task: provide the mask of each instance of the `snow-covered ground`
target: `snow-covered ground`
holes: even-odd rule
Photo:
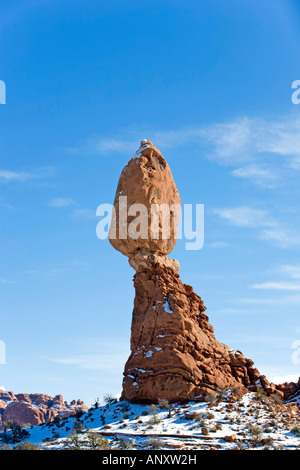
[[[224,450],[237,448],[242,449],[280,449],[285,450],[300,449],[300,411],[296,406],[276,404],[272,400],[260,397],[255,393],[247,393],[239,401],[231,403],[229,398],[225,398],[221,401],[213,403],[202,402],[191,402],[184,405],[180,404],[172,404],[170,410],[151,405],[136,405],[125,402],[115,401],[106,405],[90,410],[79,417],[73,417],[62,420],[58,423],[51,423],[27,429],[29,435],[24,440],[36,445],[40,448],[53,450],[78,447],[91,448],[87,436],[103,436],[107,441],[109,447],[115,449],[178,449],[182,450],[197,449],[217,449]],[[73,438],[69,438],[72,431]],[[9,443],[12,447],[16,445]]]

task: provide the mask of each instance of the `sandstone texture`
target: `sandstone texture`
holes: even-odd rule
[[[167,209],[177,206],[180,210],[180,197],[169,166],[159,150],[150,142],[146,140],[141,142],[141,146],[122,171],[118,184],[114,202],[115,214],[109,233],[109,239],[114,248],[130,258],[140,250],[163,255],[170,253],[175,246],[179,215],[174,210],[170,210],[170,229],[169,238],[164,238],[162,231],[166,223],[167,213],[155,213],[155,205],[164,203]],[[134,239],[130,234],[130,224],[140,216],[142,220],[140,238]],[[124,207],[126,202],[128,207],[128,213],[120,217],[120,213]],[[146,214],[137,212],[139,208],[138,204],[147,210]],[[156,229],[155,234],[150,231]]]
[[[225,388],[233,388],[238,393],[244,394],[249,390],[255,391],[258,385],[268,393],[275,393],[286,400],[299,390],[299,384],[276,385],[271,383],[255,368],[252,360],[247,358],[240,351],[236,351],[215,339],[214,330],[206,314],[202,299],[194,292],[192,287],[183,283],[179,278],[178,272],[173,267],[149,261],[146,268],[143,264],[134,276],[135,296],[131,332],[131,354],[125,366],[122,398],[133,402],[152,403],[163,397],[172,402],[180,402],[205,399],[208,394],[213,394]]]
[[[300,394],[300,382],[277,385],[269,382],[255,367],[253,361],[245,357],[241,351],[232,349],[215,338],[213,326],[209,322],[202,299],[193,290],[191,286],[183,283],[178,276],[179,263],[167,256],[175,245],[177,224],[175,219],[174,232],[171,238],[165,240],[161,231],[159,239],[153,240],[148,238],[135,240],[110,237],[111,245],[129,258],[129,262],[136,272],[134,276],[135,297],[131,329],[131,353],[125,365],[123,384],[122,399],[142,403],[154,403],[163,398],[171,402],[202,401],[208,396],[229,388],[235,391],[236,396],[261,388],[268,394],[276,394],[284,400],[292,400]],[[125,167],[120,178],[114,203],[118,220],[119,195],[127,195],[129,204],[141,203],[149,208],[153,201],[157,204],[179,204],[180,198],[171,171],[161,154],[151,142],[145,140],[136,154]],[[125,229],[132,220],[127,217],[124,221]]]
[[[59,394],[53,398],[50,396],[42,394],[16,394],[4,390],[0,390],[0,431],[3,431],[5,426],[5,422],[10,421],[22,427],[34,426],[50,422],[56,417],[61,418],[67,417],[75,414],[79,411],[86,412],[88,409],[81,400],[73,401],[69,404],[63,401],[63,397]]]

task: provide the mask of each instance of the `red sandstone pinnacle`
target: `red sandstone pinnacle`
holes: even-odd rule
[[[131,332],[131,354],[125,366],[122,398],[134,402],[156,402],[160,398],[165,398],[172,402],[183,402],[193,400],[201,400],[209,393],[227,387],[238,388],[243,394],[247,391],[246,387],[254,383],[261,376],[252,369],[253,362],[237,352],[233,351],[215,339],[213,327],[209,323],[202,300],[191,287],[182,283],[176,270],[172,267],[149,262],[147,268],[143,268],[134,275],[134,283],[136,291]]]
[[[241,352],[233,350],[215,338],[213,329],[206,314],[202,299],[194,292],[192,287],[183,283],[178,276],[179,263],[167,257],[177,241],[175,231],[169,240],[160,239],[154,240],[147,239],[130,240],[130,237],[113,239],[112,235],[114,220],[110,229],[110,242],[119,251],[128,256],[130,265],[137,271],[134,277],[135,296],[131,330],[131,353],[125,365],[122,395],[121,399],[143,403],[155,403],[161,398],[165,398],[172,402],[184,402],[192,400],[203,400],[208,393],[216,393],[219,389],[232,388],[243,394],[260,386],[268,393],[276,393],[286,399],[290,391],[299,392],[299,384],[295,387],[286,385],[278,386],[272,384],[255,368],[252,360],[245,358]],[[173,204],[181,201],[170,170],[161,154],[150,141],[143,141],[136,157],[130,160],[122,172],[115,197],[116,223],[118,231],[119,195],[128,196],[128,204],[143,203],[148,209],[153,201],[157,204]],[[123,223],[126,230],[132,220],[128,216]]]
[[[143,140],[140,147],[127,164],[122,171],[118,184],[114,202],[114,211],[109,232],[109,240],[113,247],[128,257],[133,257],[140,249],[148,252],[165,255],[171,252],[175,245],[177,236],[177,231],[180,212],[176,212],[180,207],[180,197],[169,166],[159,150],[149,140]],[[170,219],[169,225],[170,229],[169,238],[164,237],[163,229],[166,225],[169,215]],[[140,231],[139,238],[134,238],[129,232],[136,229]],[[165,204],[157,213],[157,205]],[[142,226],[137,226],[140,220]],[[128,206],[128,214],[125,207]],[[167,208],[167,212],[162,211]]]

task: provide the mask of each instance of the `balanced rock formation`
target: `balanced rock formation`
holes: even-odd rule
[[[28,394],[22,393],[18,394],[0,389],[0,431],[4,430],[6,422],[11,422],[23,427],[34,426],[50,422],[56,417],[63,418],[74,415],[80,411],[85,413],[88,409],[81,400],[73,401],[69,404],[63,400],[62,395],[57,395],[53,398],[47,395],[38,393],[32,394]]]
[[[144,140],[137,152],[124,168],[120,178],[114,203],[115,215],[109,233],[109,238],[112,245],[129,258],[129,262],[136,272],[134,278],[135,296],[131,330],[131,353],[125,365],[122,398],[133,402],[152,403],[163,397],[172,402],[184,402],[192,400],[203,400],[210,393],[216,393],[219,389],[231,388],[243,394],[260,386],[268,393],[276,393],[281,397],[286,399],[300,390],[300,384],[278,386],[269,382],[254,366],[253,361],[244,357],[240,351],[233,350],[215,338],[214,330],[206,314],[202,299],[194,292],[192,287],[183,283],[178,276],[179,263],[166,256],[175,245],[178,219],[175,213],[173,220],[173,230],[168,238],[164,239],[164,216],[159,221],[159,235],[155,240],[151,239],[151,231],[148,224],[147,236],[131,239],[129,234],[122,231],[128,229],[134,220],[129,212],[122,215],[121,224],[118,220],[120,208],[120,196],[127,196],[128,204],[142,203],[150,213],[153,204],[162,204],[172,206],[180,202],[179,195],[169,167],[161,154],[151,142]],[[118,237],[120,227],[123,237]],[[151,223],[151,218],[148,214],[147,222]]]
[[[123,169],[119,180],[114,203],[115,210],[109,232],[109,239],[114,248],[130,258],[141,250],[153,253],[166,255],[171,252],[175,245],[180,207],[180,197],[169,166],[159,150],[149,141],[141,141],[141,146]],[[157,205],[162,205],[162,201],[168,211],[157,212]],[[162,228],[168,224],[169,232],[165,237]],[[170,213],[170,221],[166,220]],[[172,206],[173,210],[168,212]]]

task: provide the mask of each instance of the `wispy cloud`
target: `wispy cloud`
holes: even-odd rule
[[[138,143],[138,139],[127,140],[122,138],[107,138],[99,136],[100,137],[96,137],[90,138],[83,144],[76,147],[70,147],[66,150],[70,153],[76,155],[107,155],[112,153],[117,154],[123,154],[132,153],[136,150]]]
[[[274,290],[298,291],[300,291],[300,284],[296,284],[291,282],[279,281],[274,281],[272,282],[267,282],[259,284],[255,284],[251,286],[253,289]]]
[[[289,291],[300,291],[300,282],[295,282],[295,280],[300,280],[300,266],[287,265],[283,265],[278,269],[274,270],[274,273],[283,275],[285,278],[289,278],[289,280],[284,279],[269,281],[252,285],[251,288],[254,289],[268,290]]]
[[[216,209],[213,211],[232,225],[239,227],[257,228],[258,227],[272,227],[276,225],[276,223],[266,210],[257,209],[246,206],[241,206],[237,207]]]
[[[298,233],[293,233],[291,229],[286,229],[280,228],[280,224],[278,222],[278,226],[271,229],[266,229],[261,231],[260,235],[260,239],[273,242],[278,245],[284,247],[291,247],[296,246],[300,244],[300,238]]]
[[[286,274],[292,278],[296,279],[300,279],[300,266],[288,265],[285,265],[281,266],[281,271],[285,274]]]
[[[9,280],[1,278],[0,279],[0,283],[3,284],[16,284],[16,281]]]
[[[55,207],[58,208],[70,206],[77,204],[70,198],[54,198],[49,202],[49,206]]]
[[[129,352],[128,347],[128,342],[112,339],[95,339],[93,338],[88,341],[76,342],[70,345],[70,349],[75,347],[77,353],[55,358],[49,358],[47,359],[59,364],[68,365],[72,365],[82,369],[101,370],[106,372],[121,373],[124,367],[124,363],[128,357]]]
[[[96,218],[96,211],[88,208],[79,208],[73,210],[71,215],[75,218],[79,218],[89,220],[95,220]]]
[[[207,158],[219,164],[232,168],[231,173],[234,177],[244,179],[263,187],[272,188],[283,183],[284,178],[281,176],[289,171],[300,169],[300,117],[293,115],[288,115],[270,119],[265,119],[258,117],[251,118],[247,116],[240,117],[227,122],[160,131],[145,126],[128,128],[112,136],[95,136],[89,139],[82,145],[69,149],[72,153],[77,153],[105,155],[113,153],[126,155],[130,152],[134,152],[142,138],[146,138],[150,140],[162,150],[172,148],[191,145],[200,149]]]
[[[294,233],[289,227],[285,227],[283,223],[274,218],[268,211],[262,209],[252,208],[248,206],[240,206],[236,207],[215,209],[214,213],[218,214],[221,218],[225,220],[230,224],[237,227],[255,229],[257,233],[258,238],[268,241],[273,242],[279,246],[284,247],[292,247],[300,244],[300,238],[298,233]]]
[[[234,170],[230,173],[236,177],[248,180],[250,180],[255,183],[259,186],[272,188],[278,184],[279,176],[275,174],[271,168],[266,167],[266,165],[252,164]]]
[[[272,306],[285,305],[283,306],[292,305],[300,305],[300,295],[296,294],[292,295],[286,296],[259,297],[244,297],[235,299],[235,302],[238,303],[248,305],[257,305],[262,306],[262,305],[266,306],[268,305]]]
[[[38,180],[50,177],[54,175],[54,169],[51,167],[42,167],[29,172],[1,169],[0,170],[0,182],[22,182],[30,180]]]
[[[0,181],[23,181],[34,178],[34,175],[29,173],[22,172],[18,172],[7,170],[0,170]]]
[[[73,260],[72,262],[68,262],[64,264],[60,265],[56,265],[40,268],[27,269],[24,274],[30,278],[38,276],[39,278],[43,278],[52,281],[60,280],[64,276],[80,272],[84,270],[85,272],[88,267],[88,263],[83,261],[79,261]]]
[[[248,163],[260,163],[263,157],[271,164],[273,169],[277,165],[282,163],[278,157],[284,157],[284,163],[295,169],[299,169],[300,165],[300,117],[293,115],[281,116],[276,119],[268,119],[243,117],[224,124],[217,124],[206,128],[205,137],[213,146],[213,152],[211,152],[210,157],[226,165],[231,165],[235,162]],[[235,176],[244,177],[244,174],[240,168]],[[257,178],[257,172],[253,171],[253,176]],[[264,176],[272,174],[263,172]],[[244,171],[247,172],[247,166]]]

